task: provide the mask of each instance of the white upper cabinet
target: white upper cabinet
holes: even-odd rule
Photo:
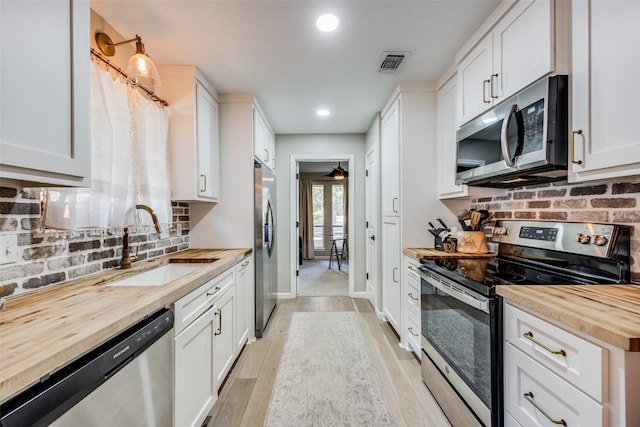
[[[557,16],[566,20],[565,5],[551,0],[518,0],[496,24],[458,64],[459,113],[458,124],[464,124],[489,108],[550,73],[569,69],[561,59],[562,66],[558,66],[557,58],[565,58],[567,54],[565,33],[568,25],[555,25]]]
[[[217,94],[204,77],[194,66],[158,66],[162,84],[158,89],[157,93],[170,103],[169,150],[174,200],[197,202],[218,202],[220,195],[218,105],[215,98]]]
[[[91,169],[90,150],[90,63],[89,54],[90,14],[88,1],[73,0],[69,1],[0,1],[0,61],[2,68],[0,75],[0,181],[14,180],[30,186],[89,186]]]
[[[382,216],[399,216],[400,212],[400,168],[401,118],[400,114],[401,102],[400,96],[397,97],[382,116],[381,127],[381,194]]]
[[[637,75],[640,68],[640,57],[638,53],[640,1],[580,1],[572,1],[572,131],[569,152],[572,175],[568,178],[572,181],[583,181],[622,177],[640,174],[640,135],[636,127],[638,116],[635,100],[640,99],[640,86]]]
[[[456,78],[452,77],[438,92],[437,97],[437,136],[438,160],[437,164],[438,170],[438,194],[441,199],[450,197],[463,196],[467,195],[468,191],[466,185],[455,185],[456,167],[456,129],[457,93]]]
[[[254,107],[254,156],[270,169],[275,170],[275,138],[266,121],[258,109]]]

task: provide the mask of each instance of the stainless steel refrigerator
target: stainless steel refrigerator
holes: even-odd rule
[[[275,174],[259,162],[255,161],[254,166],[254,182],[255,198],[254,207],[255,241],[254,246],[255,260],[255,338],[261,338],[268,321],[276,305],[277,298],[276,225],[274,212],[275,206]]]

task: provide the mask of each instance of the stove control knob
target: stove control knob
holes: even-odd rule
[[[576,241],[581,244],[589,244],[591,240],[591,236],[587,234],[581,233],[579,233],[576,238]]]
[[[598,246],[605,246],[608,242],[608,240],[606,236],[602,235],[595,235],[594,238],[594,244]]]

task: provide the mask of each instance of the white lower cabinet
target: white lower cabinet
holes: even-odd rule
[[[400,239],[400,226],[398,217],[384,217],[382,223],[382,288],[383,310],[384,314],[389,322],[399,335],[401,334],[402,294],[400,266],[401,262]]]
[[[606,411],[602,404],[595,401],[570,383],[565,381],[522,352],[509,343],[505,349],[505,364],[507,368],[505,375],[505,405],[509,413],[523,426],[544,426],[556,424],[571,426],[583,426],[598,427],[607,425],[605,418]]]
[[[404,272],[405,294],[404,298],[405,306],[405,323],[404,339],[406,347],[411,351],[419,358],[421,357],[421,342],[420,338],[421,330],[421,310],[420,297],[421,279],[418,273],[419,262],[408,256],[404,256]]]
[[[219,388],[232,367],[237,355],[235,338],[236,316],[236,270],[237,266],[233,266],[183,297],[172,305],[175,317],[174,332],[174,427],[200,427],[216,401]]]
[[[214,333],[213,366],[216,391],[221,386],[235,359],[236,353],[236,349],[234,329],[235,319],[235,286],[234,285],[217,299],[214,309],[216,329]]]
[[[236,265],[236,344],[236,352],[237,356],[248,341],[250,333],[250,315],[252,311],[250,293],[253,288],[253,269],[250,255]]]
[[[546,316],[526,311],[507,302],[504,308],[504,337],[504,386],[505,422],[507,426],[549,426],[554,425],[604,427],[640,425],[640,410],[636,404],[640,387],[637,383],[637,374],[640,370],[640,353],[623,350]]]
[[[193,322],[174,338],[174,426],[187,427],[200,426],[217,399],[217,390],[214,375],[214,335],[215,329],[214,308],[210,307],[198,319]]]

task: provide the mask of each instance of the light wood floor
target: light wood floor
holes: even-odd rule
[[[342,296],[327,297],[299,297],[295,299],[280,301],[268,325],[264,336],[244,349],[222,388],[217,401],[205,423],[206,427],[257,426],[263,425],[293,312],[324,311],[355,311],[359,313],[367,347],[382,386],[389,407],[397,427],[428,426],[432,427],[451,426],[422,381],[419,362],[412,354],[399,347],[397,337],[387,323],[379,320],[369,302],[363,299],[353,299]]]

